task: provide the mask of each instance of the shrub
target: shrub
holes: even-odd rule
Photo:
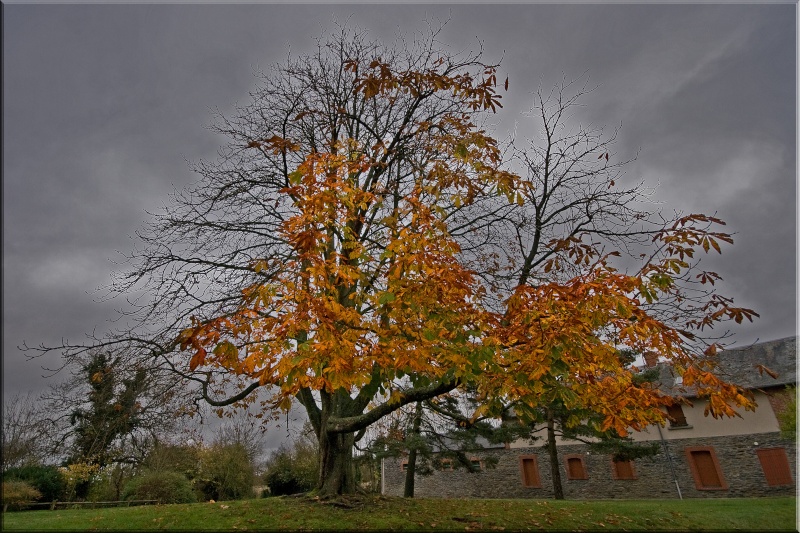
[[[23,507],[25,503],[30,503],[41,498],[42,494],[34,487],[31,484],[24,481],[4,481],[2,484],[2,501],[4,506],[7,505],[18,507]]]
[[[25,481],[40,493],[39,498],[45,501],[52,501],[66,498],[67,482],[56,466],[38,465],[28,465],[22,467],[12,468],[3,473],[3,481]]]
[[[203,451],[201,462],[201,479],[196,480],[202,490],[204,499],[213,499],[217,501],[252,498],[255,479],[253,464],[245,447],[237,442],[230,444],[216,444]]]
[[[89,487],[87,497],[87,501],[116,501],[121,499],[122,491],[127,481],[131,479],[132,475],[132,469],[129,465],[113,464],[105,467],[93,478]]]
[[[179,473],[170,471],[148,471],[131,479],[126,484],[122,494],[123,500],[158,500],[162,503],[195,503],[197,500],[189,480]]]
[[[68,501],[77,500],[82,501],[87,498],[90,486],[100,469],[98,464],[86,462],[74,462],[64,467],[60,467],[59,471],[65,482],[66,487],[65,492],[65,497]]]
[[[316,455],[313,450],[297,445],[293,451],[282,447],[274,453],[268,463],[265,478],[265,482],[269,488],[270,494],[274,496],[285,495],[307,492],[314,488],[317,474]]]

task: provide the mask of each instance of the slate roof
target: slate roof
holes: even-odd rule
[[[746,389],[757,389],[794,384],[797,382],[796,349],[796,337],[792,336],[719,352],[715,359],[719,362],[715,372],[718,376],[726,381],[736,384]],[[666,391],[676,386],[675,381],[675,375],[670,365],[659,363],[661,389]],[[778,375],[775,379],[766,372],[759,372],[757,365],[762,365]],[[687,396],[692,396],[692,391],[687,388],[683,390],[674,390],[672,392]]]

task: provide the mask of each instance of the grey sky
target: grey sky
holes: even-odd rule
[[[47,387],[40,365],[55,363],[56,357],[27,363],[17,344],[59,344],[61,337],[79,341],[86,332],[106,330],[119,302],[97,303],[94,289],[108,282],[117,250],[130,251],[135,230],[166,201],[169,192],[194,180],[185,162],[212,157],[222,142],[203,127],[211,121],[211,107],[227,111],[238,101],[244,104],[255,83],[253,71],[310,49],[316,37],[336,19],[366,28],[372,36],[391,41],[396,31],[424,30],[426,18],[450,19],[440,39],[454,49],[477,48],[482,41],[487,60],[502,60],[501,79],[507,74],[511,85],[496,123],[499,137],[526,121],[518,115],[529,107],[535,87],[586,74],[599,87],[588,98],[579,120],[612,127],[622,123],[618,146],[619,157],[640,156],[628,169],[626,178],[657,184],[665,208],[718,214],[736,234],[736,244],[708,262],[727,280],[720,289],[762,315],[755,323],[735,328],[737,344],[788,336],[796,333],[796,51],[797,9],[795,4],[745,5],[577,5],[305,5],[27,5],[5,4],[3,14],[3,396]]]

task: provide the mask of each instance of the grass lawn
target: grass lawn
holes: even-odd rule
[[[797,531],[796,498],[708,499],[655,501],[650,500],[555,501],[551,500],[416,499],[390,498],[370,495],[322,501],[306,497],[283,497],[225,502],[96,509],[10,512],[3,514],[3,531],[84,530],[203,530],[226,531],[259,530],[309,530],[502,531],[547,531],[558,530],[581,531],[635,530],[664,531]]]

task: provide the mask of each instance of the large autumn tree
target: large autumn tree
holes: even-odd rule
[[[132,313],[136,326],[97,343],[124,343],[147,351],[159,365],[170,367],[214,407],[261,400],[265,413],[286,410],[296,401],[304,408],[318,438],[320,453],[319,493],[327,496],[355,491],[352,447],[370,425],[405,405],[471,388],[480,404],[471,419],[502,413],[510,405],[533,408],[558,402],[566,407],[598,413],[603,430],[628,431],[664,421],[663,406],[674,401],[656,388],[638,383],[616,355],[620,348],[656,352],[673,363],[688,385],[711,397],[710,415],[733,415],[733,406],[753,407],[745,392],[714,377],[709,359],[719,344],[697,334],[718,320],[750,318],[751,312],[694,285],[717,280],[715,273],[694,273],[694,251],[716,249],[731,237],[714,229],[722,221],[703,215],[678,215],[668,220],[631,207],[642,195],[642,187],[616,188],[618,165],[609,157],[613,140],[591,131],[563,132],[570,101],[539,99],[546,139],[532,147],[502,147],[485,131],[485,119],[496,111],[509,81],[479,55],[451,54],[437,42],[437,31],[387,47],[345,28],[319,42],[315,53],[288,60],[264,75],[249,104],[218,120],[215,130],[229,139],[216,161],[197,163],[198,184],[175,194],[168,209],[140,234],[144,245],[132,255],[132,268],[113,290],[125,293],[144,291]],[[640,264],[621,272],[611,262],[622,251]]]

